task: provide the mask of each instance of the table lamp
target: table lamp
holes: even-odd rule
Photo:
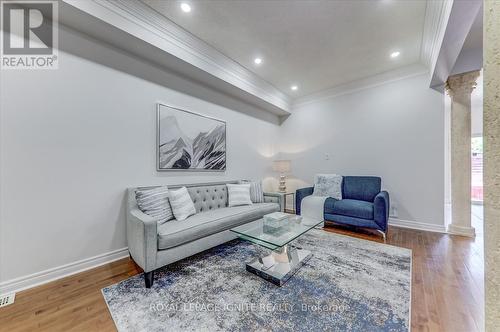
[[[286,177],[286,173],[290,172],[291,168],[291,161],[289,160],[277,160],[273,161],[273,170],[279,173],[280,175],[279,188],[279,192],[286,192],[286,185],[285,181]]]

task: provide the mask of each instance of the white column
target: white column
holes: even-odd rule
[[[487,332],[498,331],[500,326],[500,48],[500,2],[495,0],[485,0],[484,5],[484,29],[483,60],[484,67],[483,76],[484,86],[483,90],[484,102],[483,114],[484,172],[484,218],[485,228],[484,232],[485,252],[485,320]]]
[[[466,73],[452,76],[448,78],[446,88],[451,98],[451,197],[451,224],[448,225],[448,232],[454,234],[475,237],[475,231],[471,224],[471,94],[476,85],[476,80],[479,76],[479,71],[474,71]]]

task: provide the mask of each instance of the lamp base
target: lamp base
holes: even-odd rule
[[[285,181],[286,177],[285,175],[280,175],[279,188],[279,192],[283,192],[282,193],[286,192],[286,185]]]

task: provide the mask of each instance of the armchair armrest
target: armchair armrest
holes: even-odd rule
[[[154,218],[144,213],[137,208],[129,209],[127,216],[127,235],[128,249],[135,262],[146,272],[153,271],[156,267],[157,241],[157,220]]]
[[[309,196],[313,194],[314,187],[306,187],[308,188],[297,189],[296,192],[295,198],[296,202],[295,207],[297,216],[301,214],[301,202],[304,197]]]
[[[374,217],[375,221],[382,229],[385,233],[387,231],[387,227],[389,216],[390,200],[388,191],[382,191],[378,194],[377,194],[374,200]]]
[[[278,193],[264,192],[264,202],[267,203],[277,203],[280,207],[280,211],[283,211],[283,205],[284,203],[282,199],[282,195],[281,195]]]

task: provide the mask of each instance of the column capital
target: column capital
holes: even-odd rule
[[[453,98],[459,101],[463,100],[467,100],[470,96],[472,92],[476,87],[477,85],[476,81],[480,74],[480,71],[472,71],[466,73],[454,75],[449,77],[446,83],[445,87],[449,95]]]

